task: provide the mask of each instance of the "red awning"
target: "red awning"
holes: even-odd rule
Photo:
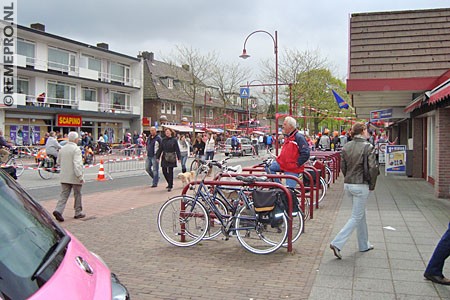
[[[419,108],[424,104],[426,103],[424,95],[421,96],[415,99],[406,106],[404,110],[405,113],[409,113],[413,111],[418,108]]]
[[[446,85],[436,91],[433,91],[430,96],[429,103],[432,104],[439,102],[449,97],[450,95],[450,83],[447,83]]]

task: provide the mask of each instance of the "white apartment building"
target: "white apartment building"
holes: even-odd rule
[[[41,24],[33,24],[29,27],[17,25],[17,82],[15,83],[17,108],[8,108],[0,110],[0,124],[4,131],[5,138],[11,142],[25,145],[38,144],[46,132],[53,130],[65,134],[72,130],[88,132],[96,139],[100,133],[107,133],[113,143],[121,140],[127,131],[142,131],[143,96],[142,91],[142,64],[141,59],[108,50],[108,44],[100,43],[94,46],[45,32],[45,26]]]

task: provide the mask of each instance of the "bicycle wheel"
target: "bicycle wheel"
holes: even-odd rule
[[[296,187],[295,192],[296,194],[298,199],[299,211],[302,215],[303,216],[303,220],[306,221],[309,217],[309,203],[310,201],[309,194],[305,195],[305,207],[303,211],[302,212],[301,206],[301,202],[300,204],[301,198],[301,190],[297,188]],[[303,232],[303,228],[301,231]]]
[[[214,239],[215,238],[222,233],[222,225],[221,221],[217,218],[216,214],[213,212],[209,206],[204,205],[205,208],[208,213],[209,217],[209,224],[208,229],[203,239],[206,240]],[[224,216],[229,215],[229,211],[227,207],[222,201],[223,200],[215,199],[214,202],[217,209],[223,217]],[[195,232],[188,232],[186,233],[190,235],[195,238]],[[190,196],[184,196],[193,200],[194,202],[194,198]]]
[[[13,156],[7,163],[9,165],[15,166],[14,167],[16,171],[16,176],[19,177],[23,174],[24,170],[24,166],[22,160],[18,158],[14,158]]]
[[[304,231],[304,221],[305,219],[304,214],[299,207],[299,211],[293,213],[292,230],[292,243],[296,242]],[[285,243],[283,243],[282,247],[287,247],[288,244],[286,239]],[[286,212],[286,216],[287,218],[287,214]]]
[[[331,183],[333,178],[333,173],[330,167],[326,166],[325,165],[325,169],[326,177],[325,175],[326,181],[328,186],[330,186]]]
[[[327,184],[324,178],[321,177],[320,179],[320,183],[319,198],[319,204],[321,203],[324,198],[326,194],[327,188]]]
[[[282,246],[287,236],[287,220],[284,214],[280,217],[280,224],[274,227],[269,224],[262,223],[257,219],[252,202],[248,206],[244,205],[240,209],[237,216],[235,225],[237,237],[242,246],[249,251],[256,254],[268,254],[274,252]]]
[[[199,202],[194,201],[191,197],[181,196],[176,196],[166,201],[159,210],[157,222],[159,231],[165,240],[176,246],[182,247],[186,247],[194,245],[203,239],[208,230],[208,214],[204,206]],[[181,209],[183,205],[185,209]]]
[[[38,171],[39,175],[42,179],[47,180],[51,179],[53,177],[54,173],[46,168],[45,167],[45,160],[41,160],[38,165]]]
[[[197,171],[197,169],[198,169],[200,165],[200,161],[198,159],[194,159],[191,164],[190,167],[190,171]]]

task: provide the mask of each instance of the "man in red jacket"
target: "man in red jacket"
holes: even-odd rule
[[[266,170],[267,173],[272,174],[282,171],[287,175],[292,175],[296,177],[303,172],[304,169],[303,164],[309,159],[310,153],[309,146],[304,136],[296,129],[297,123],[295,119],[289,116],[284,119],[282,130],[284,135],[285,135],[284,144],[279,155]],[[287,179],[286,184],[288,187],[295,188],[297,183],[295,180]]]

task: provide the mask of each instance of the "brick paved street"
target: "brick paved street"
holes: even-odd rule
[[[436,244],[448,225],[450,217],[450,204],[448,200],[434,198],[432,186],[424,181],[400,176],[386,176],[380,175],[375,193],[371,194],[367,207],[368,215],[369,237],[376,249],[365,254],[358,252],[355,233],[342,251],[343,259],[337,260],[328,247],[332,238],[346,222],[351,212],[351,202],[343,199],[343,176],[329,190],[321,208],[315,212],[315,218],[306,222],[306,231],[294,246],[295,254],[288,254],[285,248],[269,255],[255,255],[243,249],[236,239],[205,241],[190,248],[178,248],[167,243],[159,234],[156,223],[156,215],[163,201],[181,192],[181,184],[177,180],[174,191],[167,193],[163,184],[155,190],[149,187],[120,189],[114,191],[88,194],[84,198],[84,207],[88,217],[84,220],[73,220],[73,208],[67,207],[65,212],[66,222],[61,223],[79,238],[88,248],[101,256],[129,289],[133,299],[309,299],[313,300],[332,299],[377,299],[450,299],[450,289],[424,280],[422,274]],[[55,199],[40,202],[51,212],[55,206]],[[444,267],[444,274],[450,274],[450,263]]]
[[[255,255],[243,249],[235,238],[225,242],[220,237],[212,241],[206,241],[189,248],[178,248],[167,243],[160,235],[157,228],[156,217],[160,206],[169,196],[181,193],[181,184],[177,182],[178,186],[169,194],[161,187],[154,189],[148,187],[124,189],[120,191],[107,192],[87,195],[83,200],[84,208],[89,218],[82,221],[73,219],[72,199],[69,201],[64,214],[66,220],[62,225],[73,233],[92,251],[100,255],[129,289],[133,299],[297,299],[307,299],[309,295],[322,254],[328,243],[328,239],[342,195],[341,183],[334,184],[322,208],[315,214],[315,218],[306,223],[306,231],[294,246],[295,253],[291,256],[284,247],[271,255]],[[54,208],[56,201],[45,201],[41,203],[51,212]]]

